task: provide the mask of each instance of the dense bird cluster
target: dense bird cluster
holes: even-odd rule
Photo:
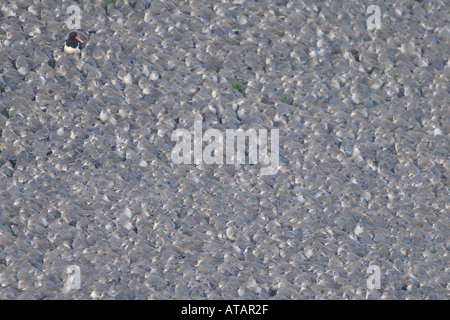
[[[381,29],[368,30],[366,9],[373,1],[174,1],[147,0],[119,1],[104,8],[101,1],[2,0],[0,10],[0,299],[32,298],[215,299],[283,299],[448,298],[449,192],[449,75],[448,8],[442,0],[380,2]],[[175,165],[171,158],[173,131],[179,128],[191,130],[199,118],[206,129],[279,129],[280,139],[280,167],[276,176],[260,176],[261,165]],[[80,55],[63,52],[60,46],[71,31],[66,26],[69,5],[79,5],[82,15],[78,35],[85,43]],[[368,290],[366,270],[372,264],[381,268],[381,288]],[[80,266],[81,289],[67,289],[68,266]]]

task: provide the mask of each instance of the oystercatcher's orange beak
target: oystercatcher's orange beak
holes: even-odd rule
[[[74,37],[80,42],[84,44],[84,43],[78,36]]]

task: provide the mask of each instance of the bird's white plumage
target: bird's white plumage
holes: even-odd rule
[[[80,52],[79,46],[75,48],[68,46],[65,44],[64,45],[64,52],[70,54],[79,54]]]

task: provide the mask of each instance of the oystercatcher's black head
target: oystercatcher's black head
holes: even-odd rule
[[[85,43],[78,37],[76,32],[71,32],[69,35],[68,41],[67,39],[66,41],[66,45],[70,46],[70,47],[74,48],[78,47],[80,43]]]

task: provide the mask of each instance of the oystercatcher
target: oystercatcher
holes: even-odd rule
[[[64,42],[62,49],[65,53],[72,54],[73,54],[77,53],[81,55],[81,51],[82,45],[84,42],[78,37],[76,32],[71,32],[69,35],[68,39]]]

